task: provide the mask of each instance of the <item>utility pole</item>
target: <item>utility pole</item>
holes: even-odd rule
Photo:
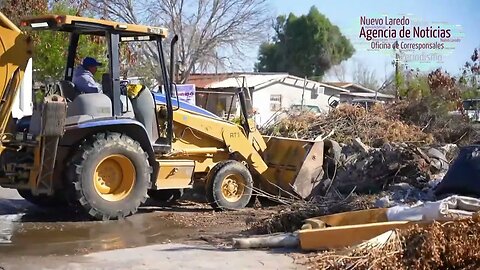
[[[397,51],[395,54],[395,79],[396,95],[395,97],[398,101],[399,95],[399,63],[399,59]]]
[[[397,40],[394,44],[395,60],[394,59],[395,71],[395,78],[394,76],[395,82],[395,99],[398,100],[399,96],[399,75],[400,77],[399,70],[399,54],[397,50],[398,50],[398,42]]]
[[[304,96],[307,82],[307,78],[306,75],[304,78],[304,82],[302,94],[301,105],[301,110],[303,113],[304,101]]]

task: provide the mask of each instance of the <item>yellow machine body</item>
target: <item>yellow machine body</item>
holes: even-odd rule
[[[32,51],[31,46],[31,42],[28,36],[22,33],[20,29],[1,13],[0,14],[0,98],[0,127],[1,141],[7,141],[10,139],[7,134],[11,134],[11,132],[8,128],[9,123],[12,119],[11,115],[13,102],[18,91],[21,82],[23,78],[28,61],[31,57]],[[0,146],[0,154],[5,148],[3,142]]]
[[[174,130],[173,151],[166,157],[159,157],[159,159],[190,160],[196,162],[192,171],[192,179],[198,179],[207,174],[218,162],[231,159],[233,155],[244,162],[251,170],[257,186],[264,191],[274,195],[283,196],[289,196],[293,195],[303,198],[308,197],[323,175],[323,166],[324,146],[323,141],[302,140],[278,137],[262,136],[257,129],[251,127],[248,133],[241,126],[231,122],[206,116],[195,112],[185,110],[181,108],[174,113]],[[169,181],[161,181],[159,176],[156,187],[160,189],[169,188],[183,188],[191,185],[183,185],[186,181],[177,180],[177,185]]]
[[[185,109],[181,107],[173,111],[173,137],[171,143],[171,150],[166,153],[154,153],[150,156],[157,164],[158,170],[153,177],[153,190],[191,188],[195,181],[208,179],[209,175],[216,164],[229,160],[235,160],[243,163],[251,174],[256,188],[274,195],[308,198],[323,176],[324,145],[323,141],[298,140],[285,138],[264,136],[256,129],[252,119],[245,119],[249,125],[240,125]],[[8,144],[10,131],[6,128],[11,118],[12,104],[31,54],[29,38],[4,16],[0,12],[0,77],[0,131],[1,135],[0,154]],[[9,177],[1,178],[2,186],[21,189],[41,190],[43,194],[54,195],[53,172],[54,168],[62,157],[50,156],[42,151],[50,144],[58,145],[58,137],[63,136],[63,131],[57,131],[52,135],[42,134],[42,139],[32,148],[34,159],[32,167],[24,168],[29,174],[28,188],[25,183],[10,182]],[[51,27],[62,27],[67,30],[74,26],[74,22],[94,23],[112,26],[123,33],[119,38],[132,38],[152,33],[165,37],[168,31],[162,28],[127,24],[70,16],[47,15],[25,19],[29,24],[45,24]],[[66,113],[63,107],[66,100],[50,100],[51,113],[62,115],[61,119],[65,118]],[[142,90],[142,86],[134,85],[127,88],[130,98],[135,97]],[[161,118],[162,105],[157,105],[157,118],[160,134],[164,125]],[[58,127],[63,127],[65,123],[59,123]],[[53,153],[61,153],[55,149]]]

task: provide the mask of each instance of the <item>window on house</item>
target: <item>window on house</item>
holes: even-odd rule
[[[324,87],[316,86],[311,90],[311,99],[317,99],[320,94],[324,94]]]
[[[282,107],[282,95],[270,95],[270,110],[273,111],[277,111],[281,109]]]
[[[316,87],[312,89],[311,92],[311,99],[316,99],[318,96],[318,87],[317,89]]]

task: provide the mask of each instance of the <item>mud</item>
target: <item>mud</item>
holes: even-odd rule
[[[201,242],[216,245],[228,245],[229,240],[235,236],[248,234],[248,223],[271,214],[275,209],[250,209],[232,212],[215,212],[207,205],[201,203],[186,201],[174,206],[160,206],[151,203],[141,208],[140,213],[119,221],[79,221],[75,214],[63,209],[40,209],[11,194],[7,195],[14,198],[5,198],[0,188],[0,262],[2,258],[22,256],[61,256],[80,255],[95,252],[137,247],[174,242],[181,243]]]
[[[184,239],[194,232],[194,228],[186,228],[180,224],[153,214],[138,214],[122,221],[100,222],[22,222],[22,215],[12,215],[4,216],[0,223],[0,256],[25,255],[71,255],[83,253],[142,246],[155,243],[164,243],[169,242],[173,239],[178,240]]]

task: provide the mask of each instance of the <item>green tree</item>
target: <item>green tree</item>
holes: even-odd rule
[[[36,80],[43,81],[50,79],[57,80],[62,78],[65,69],[69,40],[69,33],[53,31],[34,31],[30,33],[36,37],[34,42],[33,63],[33,67],[35,71]],[[101,62],[106,62],[106,46],[103,38],[84,35],[80,37],[76,61],[77,65],[86,56],[91,56],[96,58]],[[52,5],[49,11],[51,13],[63,15],[78,15],[78,9],[69,5],[67,1],[58,1]],[[99,80],[102,72],[106,69],[106,64],[96,73],[97,80]]]
[[[276,34],[272,42],[262,44],[259,50],[258,61],[255,65],[255,71],[288,72],[297,76],[306,76],[310,78],[321,78],[330,67],[338,64],[352,56],[355,51],[351,43],[341,32],[338,27],[334,25],[322,14],[313,5],[307,15],[303,15],[299,17],[292,14],[288,16],[278,16],[274,27]]]
[[[68,50],[69,33],[50,31],[29,31],[28,34],[32,37],[34,46],[33,53],[33,65],[35,80],[43,82],[50,79],[57,80],[62,78],[65,68],[67,54]],[[9,0],[2,3],[0,10],[13,22],[17,25],[20,25],[21,18],[25,16],[38,15],[48,13],[63,15],[81,15],[83,5],[82,1],[60,0],[51,1],[41,0]],[[106,48],[103,39],[85,36],[80,38],[77,54],[77,63],[85,56],[93,56],[104,62],[106,61]],[[96,75],[99,80],[104,67],[103,67]]]
[[[470,58],[470,60],[466,62],[462,69],[462,74],[459,79],[459,84],[462,89],[462,98],[466,99],[471,98],[480,98],[480,48],[475,48]]]
[[[0,2],[0,11],[15,24],[18,26],[20,23],[22,17],[25,16],[40,14],[48,10],[48,0],[5,0]]]

